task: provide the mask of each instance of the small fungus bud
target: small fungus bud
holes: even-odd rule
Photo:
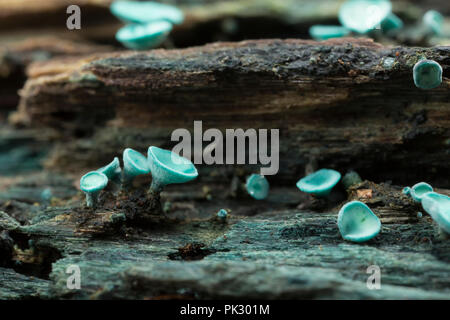
[[[251,174],[247,179],[246,184],[246,188],[249,195],[258,200],[262,200],[266,198],[268,194],[269,190],[269,183],[265,177],[261,175],[257,174]]]
[[[414,82],[417,87],[421,89],[432,89],[437,87],[441,85],[442,81],[442,77],[443,71],[442,67],[436,61],[424,59],[415,64],[413,71],[413,76]]]

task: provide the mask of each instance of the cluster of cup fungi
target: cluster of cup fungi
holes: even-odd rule
[[[120,29],[116,34],[116,40],[123,44],[127,48],[135,50],[143,50],[157,47],[165,41],[174,26],[180,24],[184,21],[184,16],[183,12],[174,6],[150,1],[126,1],[120,0],[112,2],[110,9],[112,14],[125,23],[125,26]]]
[[[386,36],[395,36],[400,30],[404,28],[404,24],[400,17],[399,17],[392,12],[392,3],[388,0],[348,0],[341,5],[339,10],[338,17],[341,25],[313,25],[309,31],[311,37],[316,40],[324,40],[348,36],[357,36],[371,34],[379,32]],[[421,22],[415,28],[423,34],[427,36],[440,36],[443,31],[444,16],[436,10],[429,10],[424,15]]]
[[[129,147],[123,151],[123,171],[117,157],[108,165],[84,175],[80,181],[80,188],[86,195],[87,206],[95,208],[97,205],[99,193],[105,188],[109,181],[121,185],[122,190],[128,190],[136,176],[144,174],[152,174],[152,181],[149,191],[150,195],[158,195],[166,185],[189,182],[198,176],[198,172],[193,163],[189,160],[171,151],[152,146],[148,150],[147,157]],[[381,229],[381,221],[365,203],[358,201],[352,201],[347,203],[340,209],[337,220],[338,229],[345,240],[356,242],[362,242],[367,241],[377,236]],[[423,208],[446,234],[450,234],[450,197],[434,192],[432,187],[424,181],[411,187],[404,188],[403,193],[412,197],[415,202],[421,203]],[[300,179],[296,185],[299,190],[319,198],[326,198],[341,179],[341,175],[338,171],[330,169],[321,169]],[[269,194],[269,183],[263,175],[253,174],[247,178],[246,189],[249,195],[257,200],[264,200]],[[221,221],[226,221],[228,214],[227,209],[220,209],[217,214],[217,218]]]
[[[80,188],[86,195],[86,202],[88,207],[95,208],[97,207],[100,192],[106,187],[109,181],[121,185],[121,189],[126,191],[130,188],[136,176],[151,173],[152,180],[149,193],[153,195],[158,195],[167,184],[184,183],[195,179],[198,175],[197,169],[191,161],[172,152],[156,147],[152,146],[148,148],[147,157],[137,151],[130,148],[125,149],[123,153],[123,171],[117,157],[109,164],[97,170],[85,174],[80,180]]]
[[[80,189],[86,193],[86,206],[96,208],[99,194],[110,182],[121,185],[122,190],[129,189],[135,177],[144,174],[152,174],[152,181],[149,193],[157,196],[166,185],[176,183],[185,183],[196,178],[199,174],[192,162],[170,151],[154,147],[149,147],[147,157],[129,147],[123,151],[123,171],[117,157],[108,165],[83,176],[80,181]],[[174,6],[148,1],[129,1],[119,0],[113,2],[110,7],[111,12],[126,24],[116,35],[116,39],[129,49],[142,50],[158,46],[166,39],[174,24],[181,24],[184,19],[183,12]],[[392,12],[392,3],[388,0],[348,0],[341,7],[339,13],[340,26],[316,25],[310,28],[310,36],[317,40],[323,40],[347,36],[353,34],[367,34],[378,28],[387,35],[393,34],[404,26],[402,20]],[[381,229],[381,221],[365,203],[358,201],[352,201],[347,203],[340,209],[337,220],[338,229],[345,240],[356,242],[368,241],[378,235]],[[425,210],[446,234],[450,234],[450,197],[435,192],[429,184],[422,182],[410,188],[406,187],[402,192],[412,197],[414,201],[420,203]],[[299,180],[296,185],[300,190],[319,198],[328,196],[333,188],[341,179],[341,173],[330,169],[321,169]],[[414,83],[420,89],[434,89],[442,83],[442,68],[437,62],[421,57],[412,70]],[[257,200],[264,200],[269,195],[269,183],[265,177],[258,174],[252,174],[247,178],[246,189],[249,195]],[[424,15],[421,26],[427,34],[438,35],[442,34],[443,17],[438,11],[430,10]],[[228,214],[227,209],[220,209],[216,215],[219,220],[226,221]],[[396,60],[387,58],[383,63],[392,65]]]

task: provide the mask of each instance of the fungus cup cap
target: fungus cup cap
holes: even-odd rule
[[[146,174],[150,173],[150,170],[148,165],[147,158],[139,152],[134,150],[130,148],[126,148],[123,153],[123,157],[124,167],[125,171],[133,174],[133,175]]]
[[[167,21],[176,24],[181,24],[184,20],[184,15],[181,10],[174,6],[151,1],[126,1],[120,0],[118,1],[114,1],[110,6],[111,13],[126,23],[131,23],[142,24],[157,21]]]
[[[376,28],[392,11],[392,3],[388,0],[348,0],[340,7],[339,14],[339,20],[342,25],[351,30],[362,34],[366,33]]]
[[[198,172],[193,163],[189,160],[169,150],[165,150],[157,147],[151,146],[148,150],[148,164],[152,173],[152,177],[158,181],[162,185],[188,182],[194,179],[198,176]]]
[[[350,30],[345,27],[341,26],[327,25],[314,25],[309,29],[309,33],[312,38],[316,40],[325,40],[333,38],[338,38],[346,36],[350,34]]]
[[[315,172],[304,177],[297,182],[297,187],[303,192],[312,194],[318,196],[325,196],[329,194],[331,190],[339,181],[342,175],[337,171],[330,169],[322,169]]]
[[[445,232],[450,234],[450,197],[434,192],[430,192],[423,195],[421,203],[424,209],[432,218]]]
[[[108,182],[108,179],[106,175],[100,172],[94,171],[93,171],[84,175],[80,180],[80,188],[83,192],[90,193],[94,193],[100,191],[105,188]]]
[[[421,202],[422,198],[425,194],[429,192],[433,192],[433,190],[432,186],[427,183],[423,182],[422,182],[415,184],[410,190],[410,196],[417,202]]]
[[[120,163],[118,157],[115,157],[113,161],[107,165],[95,171],[100,172],[106,175],[108,179],[112,179],[113,177],[121,173]]]
[[[343,206],[339,212],[338,217],[338,227],[343,239],[355,242],[362,242],[367,241],[375,237],[379,232],[381,228],[381,221],[372,211],[367,205],[359,201],[351,201]]]
[[[155,47],[162,43],[166,38],[172,29],[172,24],[166,21],[158,21],[145,24],[130,24],[123,27],[116,33],[116,37],[117,41],[121,42],[125,47],[138,50],[142,49],[146,49]]]

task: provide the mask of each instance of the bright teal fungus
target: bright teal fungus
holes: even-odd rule
[[[126,23],[139,24],[146,24],[150,22],[161,21],[166,21],[175,24],[180,24],[183,22],[184,18],[183,12],[177,8],[173,6],[151,1],[114,1],[110,7],[110,11],[118,18]]]
[[[381,28],[383,31],[383,32],[387,33],[403,28],[403,23],[401,19],[399,17],[392,13],[390,13],[381,23]]]
[[[428,28],[433,34],[438,35],[442,34],[443,25],[444,21],[444,17],[438,12],[434,10],[430,10],[425,13],[425,14],[423,18],[423,23],[427,29]]]
[[[159,21],[146,24],[133,24],[127,25],[120,29],[116,34],[116,39],[120,42],[126,47],[130,49],[139,50],[143,50],[152,48],[156,47],[161,44],[165,40],[172,29],[172,24],[166,21]]]
[[[415,202],[421,202],[422,197],[427,193],[429,192],[433,192],[433,190],[432,186],[424,182],[421,182],[416,184],[412,187],[405,187],[402,192],[407,195],[411,196]]]
[[[391,12],[392,8],[390,1],[386,0],[348,0],[340,7],[339,14],[339,20],[342,25],[347,28],[358,33],[364,34],[378,27],[382,21],[386,19]]]
[[[339,230],[344,239],[355,242],[365,242],[375,237],[380,232],[381,226],[380,220],[367,205],[359,201],[353,201],[344,205],[339,212],[337,221]]]
[[[432,218],[439,226],[440,228],[448,234],[450,234],[450,197],[440,194],[434,192],[430,192],[425,194],[422,198],[422,205],[424,209]]]
[[[338,183],[341,177],[340,173],[334,170],[330,169],[321,169],[299,180],[296,185],[303,192],[312,194],[318,197],[323,197],[328,196],[334,186]]]
[[[122,177],[122,188],[126,189],[130,187],[132,183],[134,178],[139,175],[146,174],[150,173],[150,171],[146,157],[140,153],[130,148],[126,148],[123,153],[123,159],[124,167]]]
[[[419,88],[424,89],[432,89],[437,87],[441,85],[442,81],[442,76],[443,70],[441,66],[436,62],[432,60],[423,59],[416,63],[413,69],[413,77],[415,85]]]
[[[411,191],[411,188],[409,187],[405,187],[402,189],[402,193],[409,196]]]
[[[267,179],[263,176],[258,174],[252,174],[247,178],[246,183],[246,189],[250,196],[251,196],[255,199],[260,200],[262,200],[266,198],[269,192],[269,183]]]
[[[193,163],[189,160],[169,150],[165,150],[157,147],[151,146],[148,150],[148,164],[152,173],[152,183],[150,189],[151,192],[160,192],[166,185],[171,184],[184,183],[193,180],[198,176],[198,172]]]
[[[333,38],[338,38],[347,36],[350,34],[350,30],[346,28],[341,26],[327,25],[314,25],[309,29],[309,33],[312,38],[316,40],[325,40]]]
[[[119,160],[116,156],[113,161],[107,165],[95,171],[102,173],[106,175],[108,179],[116,183],[118,183],[120,180],[122,170],[121,169]]]
[[[99,192],[104,189],[108,183],[108,179],[106,175],[100,172],[96,171],[92,171],[84,175],[80,180],[80,189],[86,194],[86,198],[87,206],[94,208],[97,206]]]
[[[217,214],[217,217],[220,218],[218,219],[223,221],[227,219],[228,214],[227,210],[223,209],[220,209]]]

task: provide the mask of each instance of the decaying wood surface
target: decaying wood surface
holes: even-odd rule
[[[356,199],[366,202],[380,218],[383,224],[382,231],[375,239],[363,244],[355,244],[343,241],[335,224],[340,201],[330,204],[336,206],[327,213],[315,213],[294,208],[299,202],[303,206],[308,200],[295,188],[272,187],[269,198],[264,201],[251,200],[241,189],[234,198],[223,183],[190,183],[185,186],[172,186],[163,193],[164,215],[145,217],[145,189],[149,182],[136,183],[137,190],[117,198],[110,190],[101,195],[100,206],[95,212],[84,207],[82,194],[76,191],[73,182],[76,176],[61,176],[54,173],[40,172],[16,177],[11,181],[0,179],[0,297],[4,299],[55,299],[64,298],[87,299],[117,298],[126,299],[167,299],[174,298],[197,299],[225,298],[296,299],[306,298],[403,299],[450,299],[450,242],[439,236],[437,228],[426,214],[421,219],[416,215],[421,208],[401,192],[399,187],[365,181],[348,190],[348,200]],[[382,273],[382,290],[368,290],[366,268],[378,264]],[[78,265],[81,271],[81,291],[67,288],[67,267]],[[226,223],[216,220],[215,215],[220,206],[232,210]],[[359,191],[370,191],[371,196],[358,197]],[[41,196],[44,189],[50,189],[50,197]],[[449,195],[450,190],[436,190]]]
[[[27,82],[21,93],[19,111],[11,120],[36,126],[54,128],[61,134],[60,139],[70,139],[71,143],[55,149],[54,157],[47,164],[54,169],[73,170],[98,166],[109,161],[129,145],[144,152],[149,145],[170,146],[170,132],[179,127],[193,130],[193,120],[203,120],[203,128],[251,128],[280,129],[280,171],[274,180],[291,185],[304,173],[305,166],[312,161],[321,167],[336,168],[343,172],[353,168],[370,180],[406,183],[425,177],[437,186],[449,186],[448,163],[450,130],[448,77],[450,47],[419,48],[384,47],[369,40],[358,40],[350,38],[318,43],[304,40],[264,40],[233,43],[220,43],[180,50],[156,50],[145,52],[128,52],[91,56],[69,63],[55,59],[47,63],[34,64],[29,69]],[[412,67],[423,56],[441,63],[444,70],[444,83],[437,89],[426,91],[415,88],[412,78]]]

